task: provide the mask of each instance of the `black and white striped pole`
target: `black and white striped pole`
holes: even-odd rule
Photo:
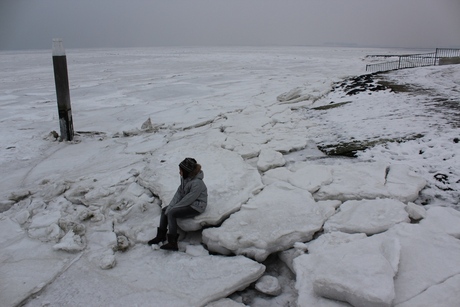
[[[69,85],[66,57],[62,39],[53,39],[53,47],[52,52],[55,82],[58,108],[60,131],[61,133],[60,140],[72,141],[74,136],[73,122],[71,109]]]

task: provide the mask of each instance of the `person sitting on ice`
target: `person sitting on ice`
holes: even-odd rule
[[[181,183],[169,205],[163,208],[161,213],[160,224],[157,228],[157,236],[148,242],[149,245],[165,242],[167,237],[168,243],[161,246],[161,249],[178,251],[177,218],[189,218],[194,217],[204,212],[207,206],[207,188],[203,180],[204,174],[196,160],[192,158],[185,158],[179,165],[179,171],[181,178]],[[167,229],[169,225],[169,232],[167,235]]]

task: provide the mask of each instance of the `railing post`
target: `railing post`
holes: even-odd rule
[[[437,61],[438,49],[437,47],[435,53],[434,61],[433,65],[436,66]]]
[[[61,133],[60,140],[72,141],[74,136],[73,124],[71,108],[69,87],[67,65],[66,57],[64,47],[61,39],[53,39],[53,48],[52,52],[55,82],[57,100],[59,119],[60,131]]]

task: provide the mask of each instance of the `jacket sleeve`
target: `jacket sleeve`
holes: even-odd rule
[[[181,187],[179,186],[174,195],[168,206],[172,206],[171,207],[175,206],[175,204],[179,202],[181,197],[180,189]]]
[[[195,201],[196,201],[204,189],[204,183],[200,180],[195,180],[191,182],[190,181],[191,187],[189,193],[185,194],[183,198],[178,202],[173,205],[176,208],[181,207],[185,207],[191,205]]]

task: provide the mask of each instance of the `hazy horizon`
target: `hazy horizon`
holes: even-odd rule
[[[158,1],[137,0],[128,2],[121,0],[78,1],[64,0],[2,0],[0,4],[0,50],[50,49],[54,38],[63,38],[65,48],[102,48],[200,46],[327,46],[331,45],[353,47],[424,49],[440,47],[460,47],[460,0],[389,0],[382,2],[363,0],[289,0],[285,1],[271,0],[186,0]]]

